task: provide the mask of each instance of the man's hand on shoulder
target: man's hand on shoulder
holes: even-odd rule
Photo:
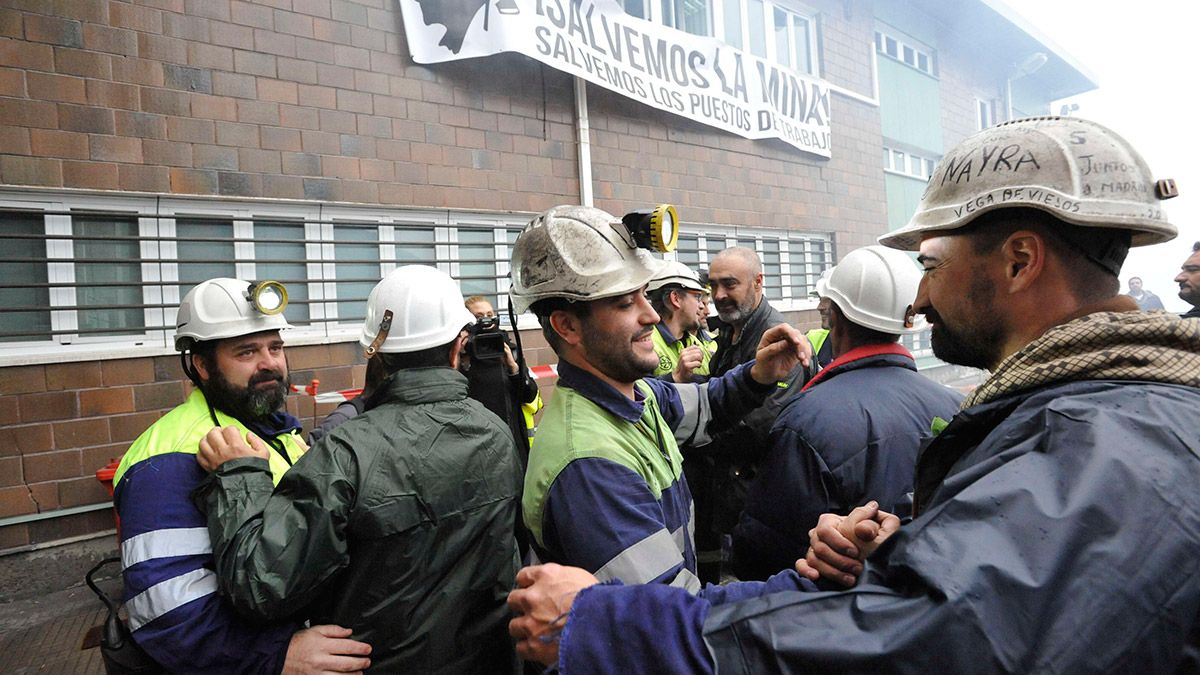
[[[248,432],[244,440],[238,428],[233,426],[221,428],[212,428],[200,442],[196,461],[207,471],[211,472],[227,461],[245,457],[269,458],[269,448],[254,432]]]
[[[760,340],[750,374],[755,381],[764,385],[773,383],[785,378],[798,363],[807,367],[811,363],[812,349],[810,344],[797,329],[787,324],[779,324],[768,329]]]
[[[370,661],[367,657],[371,652],[371,645],[350,639],[351,630],[337,625],[319,625],[296,632],[291,638],[281,675],[305,675],[327,673],[360,673],[370,666]]]

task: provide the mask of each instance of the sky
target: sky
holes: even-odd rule
[[[1061,104],[1079,104],[1073,115],[1088,118],[1114,129],[1132,143],[1147,161],[1155,178],[1174,178],[1181,196],[1163,203],[1169,220],[1181,234],[1172,242],[1132,249],[1120,276],[1125,290],[1129,276],[1141,276],[1147,289],[1159,295],[1167,309],[1182,311],[1190,307],[1177,297],[1178,287],[1172,280],[1190,253],[1193,242],[1200,240],[1200,119],[1200,96],[1195,86],[1200,68],[1194,5],[1176,0],[1139,0],[1136,4],[1106,0],[1002,0],[1095,76],[1099,89],[1055,103],[1050,111],[1057,114]]]

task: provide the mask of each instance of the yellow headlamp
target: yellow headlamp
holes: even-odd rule
[[[630,212],[623,216],[622,221],[638,246],[663,253],[672,251],[676,248],[679,232],[679,221],[676,209],[670,204],[661,204],[652,209],[643,209]]]
[[[248,293],[249,300],[260,313],[267,315],[275,315],[283,312],[288,303],[288,294],[284,285],[279,282],[269,280],[251,284]]]

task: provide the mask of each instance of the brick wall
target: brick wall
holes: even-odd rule
[[[166,412],[183,401],[192,386],[182,374],[177,355],[155,357],[0,368],[0,519],[106,502],[110,497],[95,476],[96,470],[121,457],[135,438]],[[365,371],[360,347],[355,341],[335,344],[287,347],[293,383],[301,387],[318,378],[321,392],[363,387]],[[111,513],[99,511],[0,528],[0,551],[113,528]],[[317,404],[306,393],[289,396],[287,408],[309,430],[335,408],[337,404]],[[530,366],[557,362],[538,331],[521,331]],[[555,379],[538,381],[545,398],[552,393]]]
[[[571,92],[564,78],[544,77],[542,66],[512,55],[428,68],[414,64],[408,56],[395,0],[280,0],[251,3],[234,0],[12,0],[0,10],[0,180],[4,184],[154,192],[533,211],[577,198]]]

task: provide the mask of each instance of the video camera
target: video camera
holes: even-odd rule
[[[483,317],[467,327],[468,337],[466,345],[466,352],[472,361],[499,360],[503,358],[506,341],[505,335],[500,328],[498,317]]]

